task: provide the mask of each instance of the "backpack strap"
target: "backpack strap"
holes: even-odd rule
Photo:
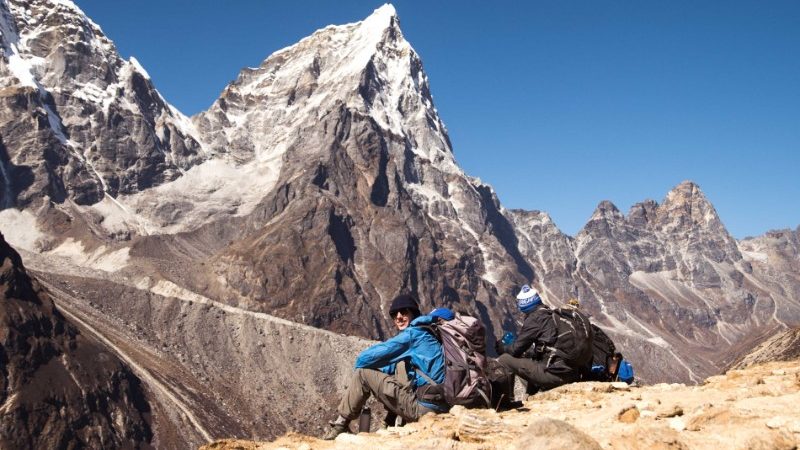
[[[427,381],[430,385],[435,386],[439,384],[435,382],[435,381],[426,374],[419,369],[420,368],[416,368],[415,370],[417,374]]]
[[[487,408],[491,408],[491,401],[485,392],[480,388],[476,388],[477,391],[485,402],[486,402]]]
[[[431,334],[441,345],[442,343],[442,339],[439,331],[437,326],[434,324],[431,324],[427,325],[413,325],[417,328],[419,328],[425,330]]]

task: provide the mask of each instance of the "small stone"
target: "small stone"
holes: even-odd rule
[[[671,408],[664,409],[664,410],[658,413],[658,418],[670,418],[684,415],[684,410],[680,406],[676,405]]]
[[[766,426],[771,429],[775,429],[783,427],[786,423],[786,419],[782,417],[773,417],[766,422]]]
[[[529,429],[518,438],[511,446],[511,448],[520,449],[532,449],[551,450],[569,448],[575,448],[595,450],[601,450],[600,444],[590,436],[565,422],[552,419],[539,419],[530,423]]]
[[[612,382],[611,385],[612,388],[618,390],[630,390],[631,386],[624,382]]]
[[[353,446],[366,446],[368,441],[364,434],[360,434],[342,433],[336,437],[335,441],[339,443],[344,443],[349,444]]]
[[[640,416],[640,411],[634,406],[630,406],[623,409],[617,416],[619,421],[625,423],[633,423],[637,421]]]
[[[779,376],[786,375],[786,371],[782,369],[777,369],[779,370],[774,370],[771,372],[773,376],[774,375]]]
[[[641,411],[639,412],[649,411],[653,411],[654,407],[650,402],[646,401],[640,401],[636,403],[635,407]]]
[[[680,418],[676,417],[674,417],[669,420],[669,426],[673,429],[680,432],[686,429],[686,424],[684,420]]]
[[[452,407],[449,411],[450,414],[456,417],[457,417],[467,412],[466,408],[460,405],[457,405]]]

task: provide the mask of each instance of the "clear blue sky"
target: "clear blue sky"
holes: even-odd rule
[[[454,1],[400,1],[394,2],[406,38],[420,54],[431,82],[435,103],[450,133],[457,160],[467,173],[493,185],[505,207],[547,211],[562,230],[573,235],[581,229],[601,200],[611,200],[626,214],[632,204],[649,198],[661,202],[669,190],[687,178],[699,184],[732,234],[740,238],[800,224],[800,1],[540,1],[516,2]],[[123,57],[135,56],[149,73],[163,96],[188,116],[206,109],[244,66],[256,66],[270,54],[327,25],[354,22],[367,16],[384,1],[141,0],[134,2],[77,0],[78,5],[115,41]]]

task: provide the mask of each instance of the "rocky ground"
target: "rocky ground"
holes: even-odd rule
[[[535,448],[544,449],[569,448],[627,449],[640,448],[665,449],[797,449],[800,441],[800,360],[785,362],[774,362],[743,369],[708,378],[702,385],[664,384],[631,388],[623,383],[581,383],[569,385],[530,397],[520,409],[502,412],[455,408],[448,414],[424,417],[420,422],[403,427],[377,430],[371,433],[342,435],[331,443],[299,434],[287,434],[272,442],[257,442],[237,440],[216,441],[201,448],[206,450],[383,448],[478,449]]]

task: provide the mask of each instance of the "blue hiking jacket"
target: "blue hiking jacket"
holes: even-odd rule
[[[356,359],[355,368],[366,368],[379,370],[403,360],[408,362],[410,380],[413,388],[417,388],[428,383],[425,378],[416,373],[417,368],[438,384],[444,383],[445,372],[444,357],[441,343],[428,331],[420,326],[433,324],[434,318],[430,316],[420,316],[413,320],[409,326],[397,335],[386,341],[378,343],[362,351]],[[434,409],[441,409],[425,402],[419,402],[428,407]]]

